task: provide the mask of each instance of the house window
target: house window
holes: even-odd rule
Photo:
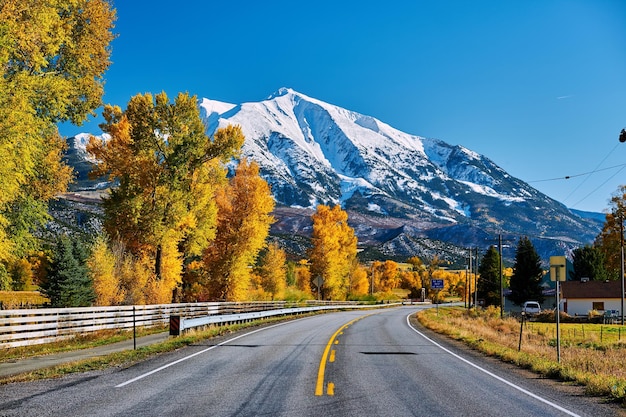
[[[592,305],[592,309],[598,311],[604,311],[604,302],[593,302]]]

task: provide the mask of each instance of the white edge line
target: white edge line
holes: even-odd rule
[[[216,348],[241,338],[261,331],[280,326],[293,322],[293,320],[281,323],[270,326],[254,330],[232,338],[222,342],[218,344],[205,349],[194,353],[167,364],[129,380],[115,386],[115,388],[120,388],[130,384],[175,365],[201,354],[205,353]]]
[[[413,327],[410,322],[410,316],[416,313],[410,313],[406,318],[408,326],[415,332],[436,346],[444,351],[469,365],[486,374],[533,398],[567,414],[574,417],[581,417],[581,416],[560,406],[521,387],[487,370],[464,358],[444,347]]]

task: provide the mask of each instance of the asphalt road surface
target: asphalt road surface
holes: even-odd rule
[[[554,388],[559,384],[546,382],[528,373],[515,371],[411,326],[407,318],[422,307],[406,306],[376,310],[329,313],[244,331],[218,339],[213,339],[127,367],[73,375],[57,379],[4,385],[0,387],[0,417],[11,416],[320,416],[543,416],[606,416],[621,415],[618,407],[581,396],[579,390]]]

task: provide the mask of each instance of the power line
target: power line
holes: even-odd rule
[[[619,168],[617,172],[604,181],[601,185],[594,187],[594,190],[589,193],[584,197],[571,206],[574,207],[582,202],[596,192],[609,181],[626,168],[626,163],[604,168],[600,168],[607,159],[616,149],[619,145],[619,143],[614,146],[614,147],[597,165],[593,170],[583,173],[561,177],[531,181],[527,183],[537,183],[542,182],[566,180],[577,177],[586,176],[586,178],[575,187],[562,201],[564,203],[574,194],[578,191],[581,186],[589,179],[592,174]]]
[[[565,202],[584,184],[589,177],[590,177],[591,173],[589,173],[585,179],[573,190],[566,196],[563,202]],[[599,168],[606,160],[616,149],[619,145],[619,143],[615,145],[615,146],[605,157],[596,167],[595,170],[598,170]],[[600,187],[596,187],[594,191],[587,196],[583,198],[583,200],[579,201],[579,203],[583,201],[590,195],[594,192],[598,190]],[[617,173],[612,176],[609,179],[616,175]],[[604,185],[608,180],[607,181],[601,185]]]
[[[571,206],[573,207],[577,206],[579,204],[601,188],[604,185],[623,170],[626,166],[622,166],[622,168],[615,173],[615,174],[611,176],[601,184],[595,189],[580,200]]]
[[[625,164],[621,164],[605,168],[599,169],[595,169],[595,170],[584,173],[574,175],[570,175],[562,177],[558,177],[549,179],[536,180],[532,181],[527,181],[528,184],[533,183],[553,181],[562,180],[567,180],[573,178],[596,173],[613,169],[626,167],[626,162]]]

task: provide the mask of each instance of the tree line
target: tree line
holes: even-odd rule
[[[207,137],[195,96],[180,92],[172,101],[165,93],[132,96],[125,109],[111,105],[104,106],[102,128],[109,140],[91,139],[87,149],[97,161],[92,176],[106,176],[115,185],[104,199],[102,233],[96,236],[60,235],[53,241],[46,241],[41,233],[51,219],[47,205],[68,187],[74,174],[63,158],[67,146],[56,126],[67,121],[79,125],[103,105],[104,75],[109,66],[116,12],[108,0],[75,0],[64,2],[37,2],[14,0],[0,4],[0,245],[0,290],[41,288],[54,306],[67,306],[163,303],[178,301],[309,298],[340,299],[372,299],[401,289],[411,298],[442,296],[464,297],[476,291],[489,304],[499,302],[499,253],[490,247],[482,261],[477,289],[462,271],[445,271],[436,257],[425,262],[415,256],[402,265],[386,260],[363,265],[358,262],[357,238],[348,223],[348,214],[338,206],[319,205],[312,217],[313,230],[307,259],[288,260],[284,250],[268,240],[274,206],[269,185],[260,175],[257,163],[239,158],[244,136],[239,126],[228,126]],[[595,243],[573,251],[574,274],[600,280],[617,279],[626,188],[622,188]],[[541,299],[536,290],[542,271],[529,239],[520,239],[509,285],[515,297]],[[430,287],[430,279],[444,279],[444,289],[435,293]]]

